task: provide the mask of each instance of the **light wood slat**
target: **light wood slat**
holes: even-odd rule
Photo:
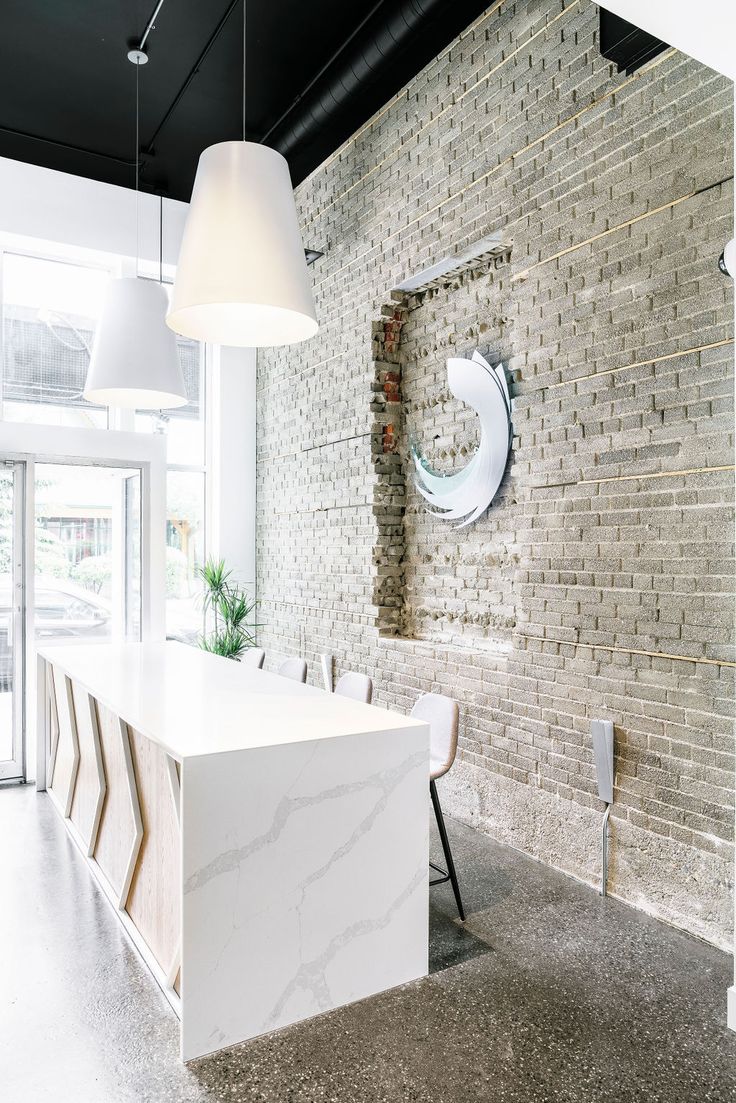
[[[58,710],[57,712],[52,668],[50,663],[44,662],[46,692],[49,705],[48,711],[49,733],[49,754],[47,772],[50,787],[50,780],[53,776],[58,746],[59,732]]]
[[[166,752],[133,729],[129,728],[131,752],[143,823],[143,838],[125,909],[168,977],[180,943],[180,898],[181,884],[180,861],[180,841],[177,805],[174,801],[172,773]]]
[[[180,825],[180,785],[179,764],[173,757],[167,754],[166,759],[167,774],[169,781],[169,787],[175,813],[177,824]]]
[[[79,766],[71,809],[70,817],[87,847],[88,856],[93,854],[106,789],[95,702],[86,690],[77,683],[72,682],[72,693],[80,756]]]
[[[141,847],[144,833],[142,816],[133,756],[131,737],[131,730],[123,720],[118,718],[119,728],[123,749],[130,810],[134,825],[135,834],[132,842],[127,865],[120,894],[119,907],[125,911]]]
[[[106,791],[93,855],[101,870],[119,898],[123,891],[138,828],[132,811],[127,766],[119,719],[110,709],[96,701],[96,707],[104,773],[106,781]]]
[[[69,817],[72,804],[80,757],[70,678],[59,668],[52,666],[52,679],[54,699],[59,728],[54,757],[54,765],[50,788],[65,817]]]
[[[181,825],[181,799],[180,776],[180,764],[171,756],[167,754],[166,761],[170,791],[177,824],[180,831]],[[179,982],[181,965],[181,939],[179,938],[166,978],[167,985],[179,993],[179,988],[176,987]]]

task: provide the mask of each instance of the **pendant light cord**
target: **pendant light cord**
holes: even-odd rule
[[[139,242],[140,238],[139,219],[139,75],[140,65],[137,61],[135,66],[136,74],[136,116],[135,139],[135,191],[136,225],[136,278],[138,278],[139,272],[139,255],[140,251]]]
[[[246,34],[247,23],[246,14],[246,0],[243,0],[243,60],[242,89],[242,136],[244,143],[246,139],[246,43],[247,39]]]
[[[159,251],[159,283],[163,285],[162,259],[163,255],[163,197],[161,194],[160,200]]]

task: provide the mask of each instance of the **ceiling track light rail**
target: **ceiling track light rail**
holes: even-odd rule
[[[155,22],[162,7],[165,1],[166,0],[159,0],[148,22],[138,45],[138,49],[142,51],[144,50],[145,44],[150,33],[155,27]]]

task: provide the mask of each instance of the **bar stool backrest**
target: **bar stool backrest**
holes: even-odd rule
[[[302,683],[306,682],[307,670],[307,664],[304,659],[297,657],[292,657],[283,661],[278,668],[277,674]]]
[[[373,687],[372,680],[369,676],[356,672],[345,672],[338,680],[334,690],[336,694],[368,704],[371,703]]]
[[[448,771],[454,762],[457,747],[459,720],[459,707],[456,701],[445,695],[431,693],[422,695],[416,702],[411,711],[412,716],[430,724],[430,778],[434,780],[440,777]]]
[[[257,647],[251,647],[246,650],[241,661],[244,665],[260,669],[263,667],[265,656],[265,649]]]

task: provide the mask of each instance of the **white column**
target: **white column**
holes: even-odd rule
[[[207,351],[211,368],[209,375],[209,391],[210,429],[208,447],[209,492],[208,497],[209,549],[214,558],[222,558],[240,584],[255,595],[256,426],[256,350],[209,345]]]

